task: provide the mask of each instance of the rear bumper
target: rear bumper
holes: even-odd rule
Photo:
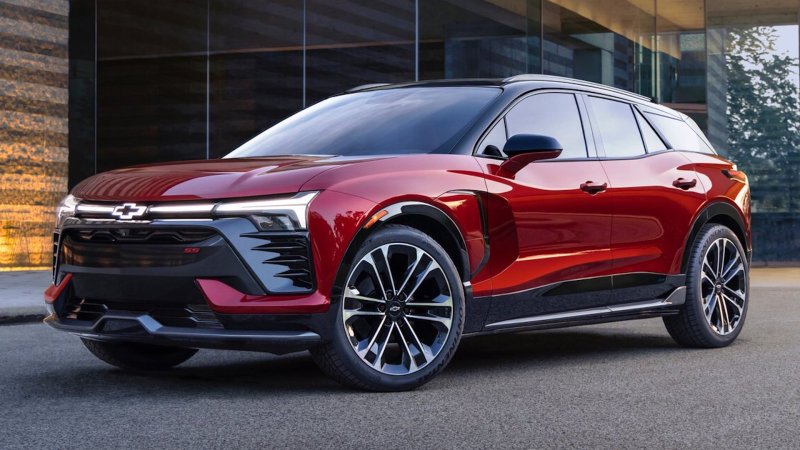
[[[243,330],[207,329],[165,326],[148,314],[123,311],[110,311],[94,322],[59,318],[54,312],[43,321],[53,328],[87,338],[104,341],[137,342],[181,347],[230,349],[262,351],[281,354],[310,349],[319,344],[322,340],[316,332],[298,330],[250,331]]]

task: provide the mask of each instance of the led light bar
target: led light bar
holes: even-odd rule
[[[257,200],[219,203],[213,212],[215,216],[238,216],[262,213],[273,214],[283,214],[288,215],[296,221],[301,229],[307,228],[307,206],[317,194],[317,192],[300,193],[290,198]]]
[[[174,203],[158,204],[150,206],[138,205],[134,203],[123,203],[122,206],[132,206],[147,207],[141,215],[155,219],[176,220],[195,218],[211,219],[217,217],[256,216],[285,216],[301,229],[307,229],[307,210],[309,203],[318,195],[317,191],[298,193],[290,197],[271,198],[252,200],[238,200],[215,202],[193,203]],[[114,213],[121,205],[83,203],[78,203],[63,215],[93,216],[108,216],[109,220],[119,219],[119,214]],[[74,202],[74,198],[67,198]]]

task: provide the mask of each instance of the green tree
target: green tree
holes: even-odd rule
[[[800,211],[798,196],[800,169],[800,111],[798,107],[798,60],[776,51],[777,30],[773,27],[729,28],[726,39],[727,105],[728,143],[729,155],[750,177],[753,188],[752,195],[754,210],[761,212]]]

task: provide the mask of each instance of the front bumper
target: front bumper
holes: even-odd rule
[[[50,313],[45,322],[54,328],[95,340],[137,342],[197,348],[218,348],[265,351],[279,354],[312,348],[320,343],[328,322],[330,299],[315,289],[310,244],[306,244],[306,252],[285,253],[286,248],[303,249],[298,243],[304,236],[258,232],[249,220],[236,218],[201,222],[156,221],[146,223],[81,221],[65,226],[56,249],[55,282],[44,295]],[[308,273],[302,271],[303,257],[307,258]],[[199,230],[207,233],[191,234]]]
[[[228,314],[265,314],[316,313],[328,311],[329,299],[317,290],[310,241],[306,233],[279,233],[259,232],[249,220],[240,218],[203,221],[155,221],[143,223],[78,220],[66,225],[57,238],[55,261],[55,283],[59,284],[67,275],[71,276],[75,296],[94,300],[127,301],[149,301],[165,303],[207,303],[216,312]]]
[[[293,330],[251,331],[241,330],[207,329],[165,326],[149,314],[126,311],[115,311],[111,310],[95,321],[65,320],[60,318],[54,313],[45,318],[44,322],[53,328],[87,338],[104,341],[137,342],[179,347],[229,349],[263,351],[278,354],[283,354],[312,348],[321,342],[320,336],[312,331]]]

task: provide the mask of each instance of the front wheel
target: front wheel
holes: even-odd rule
[[[747,314],[749,295],[749,265],[741,243],[733,231],[723,225],[708,224],[701,229],[690,251],[689,262],[687,266],[687,284],[686,301],[680,313],[674,316],[665,316],[664,322],[669,333],[679,344],[690,347],[713,348],[727,346],[735,340],[741,331]]]
[[[415,229],[401,225],[387,225],[369,237],[360,248],[347,271],[348,275],[338,303],[330,340],[312,351],[312,356],[321,369],[340,383],[356,388],[379,391],[397,391],[413,389],[429,381],[445,367],[453,355],[461,337],[464,319],[464,293],[459,274],[445,250],[430,237]]]

